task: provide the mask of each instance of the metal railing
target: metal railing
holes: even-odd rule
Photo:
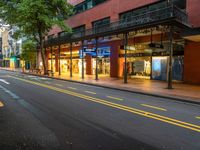
[[[138,27],[146,25],[151,25],[151,23],[158,22],[160,22],[164,20],[174,19],[180,23],[184,25],[188,25],[188,17],[186,13],[177,7],[172,5],[170,6],[152,11],[146,12],[146,13],[134,16],[124,19],[122,19],[100,26],[89,29],[87,29],[81,32],[70,33],[61,37],[56,37],[52,39],[46,41],[47,43],[47,45],[51,43],[51,44],[56,43],[60,41],[61,42],[75,41],[76,39],[80,39],[85,37],[94,36],[99,34],[102,35],[108,33],[113,34],[118,31],[123,31],[123,29]]]

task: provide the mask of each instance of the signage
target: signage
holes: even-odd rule
[[[110,56],[110,46],[106,46],[104,47],[99,47],[97,50],[98,57],[101,57]],[[84,48],[83,51],[84,57],[87,53],[88,54],[92,56],[95,56],[96,58],[96,48]],[[82,50],[79,50],[79,55],[81,59],[82,57]]]
[[[98,57],[110,56],[110,47],[101,47],[99,48],[98,48],[97,52],[98,50]]]

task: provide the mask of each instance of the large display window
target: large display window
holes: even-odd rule
[[[146,78],[150,79],[151,69],[151,58],[149,57],[138,57],[134,58],[128,58],[127,69],[127,71],[128,75],[132,77],[133,78]]]
[[[167,80],[167,69],[168,57],[166,56],[162,57],[153,57],[152,60],[152,79],[157,80]]]
[[[61,59],[60,62],[61,73],[66,73],[70,71],[70,64],[69,60],[65,59]]]
[[[97,65],[98,69],[98,74],[103,75],[109,75],[110,73],[110,58],[98,58],[98,64],[97,62],[98,67]],[[93,58],[92,61],[93,67],[92,65],[93,69],[93,74],[95,74],[96,66],[96,58]]]
[[[177,56],[173,58],[172,74],[173,80],[175,80],[182,81],[183,79],[183,74],[184,68],[183,70],[184,66],[184,57],[182,56]]]

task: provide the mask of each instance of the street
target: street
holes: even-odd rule
[[[105,88],[83,84],[33,76],[19,73],[0,70],[0,149],[3,150],[91,150],[181,150],[200,150],[200,107],[199,105],[161,98]]]

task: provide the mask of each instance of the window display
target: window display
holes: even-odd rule
[[[157,80],[167,80],[167,64],[168,60],[167,62],[167,57],[153,57],[152,60],[152,79]]]

